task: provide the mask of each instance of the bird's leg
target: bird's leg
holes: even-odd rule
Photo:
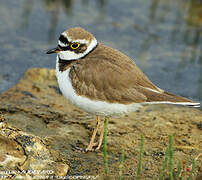
[[[99,138],[98,145],[96,149],[94,150],[99,150],[102,144],[104,133],[105,126],[105,122],[104,121],[103,125]]]
[[[94,151],[95,149],[92,148],[95,146],[94,141],[96,135],[100,125],[100,117],[98,116],[96,116],[97,123],[96,127],[93,132],[90,142],[88,146],[85,150],[86,152],[90,151]]]

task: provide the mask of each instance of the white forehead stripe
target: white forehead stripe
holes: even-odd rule
[[[62,47],[67,47],[67,44],[62,43],[59,39],[58,44],[59,45]]]
[[[88,44],[89,42],[89,40],[83,39],[76,39],[74,40],[70,38],[66,33],[65,36],[68,40],[70,42],[77,42],[83,44]],[[64,34],[63,33],[63,35],[64,35]]]
[[[89,42],[89,40],[85,40],[83,39],[81,40],[77,39],[79,40],[74,40],[72,41],[71,39],[71,42],[77,42],[83,44],[88,44]]]
[[[68,41],[71,42],[77,42],[83,44],[89,44],[90,41],[85,39],[78,39],[74,40],[68,36],[64,31],[62,34],[62,35],[67,38]],[[65,44],[61,42],[58,42],[59,46],[61,43],[61,46],[65,46]]]

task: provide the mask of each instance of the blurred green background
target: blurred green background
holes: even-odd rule
[[[202,101],[202,0],[148,0],[64,0],[0,0],[0,7],[0,93],[13,86],[22,77],[24,72],[29,68],[34,67],[40,67],[55,68],[55,55],[50,56],[45,54],[46,50],[56,46],[59,34],[68,28],[76,26],[80,26],[94,34],[98,41],[121,51],[130,56],[143,71],[155,84],[161,88],[174,93],[191,98],[198,101]]]

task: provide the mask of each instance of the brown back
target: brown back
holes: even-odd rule
[[[71,77],[73,87],[78,95],[89,98],[93,100],[98,100],[105,101],[111,103],[118,103],[125,104],[147,102],[160,101],[183,102],[192,102],[191,100],[170,94],[169,94],[158,88],[151,82],[129,57],[118,51],[114,49],[105,46],[101,44],[97,44],[99,45],[90,53],[82,59],[82,58],[66,65],[61,65],[64,70],[71,67],[70,74],[70,79]],[[155,91],[151,91],[151,89]]]

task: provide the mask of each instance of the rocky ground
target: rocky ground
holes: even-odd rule
[[[97,152],[82,153],[75,150],[75,146],[85,147],[89,140],[96,122],[95,117],[80,110],[68,102],[60,93],[56,80],[54,70],[34,68],[27,71],[24,76],[17,85],[0,95],[0,110],[2,113],[0,121],[0,174],[10,177],[15,176],[26,176],[26,180],[36,175],[44,175],[46,179],[53,177],[56,179],[65,176],[87,176],[91,176],[91,178],[104,179],[104,171],[103,148]],[[198,156],[194,175],[196,179],[202,179],[202,158],[199,153],[202,153],[202,113],[201,109],[163,105],[157,105],[143,107],[140,111],[132,113],[121,118],[111,118],[109,121],[109,132],[107,137],[108,149],[109,171],[111,179],[118,179],[120,160],[122,150],[125,150],[125,161],[123,169],[124,179],[136,176],[139,153],[140,138],[143,133],[144,137],[144,147],[143,162],[142,179],[152,179],[159,176],[168,143],[169,135],[174,133],[174,167],[176,168],[179,160],[184,164],[184,169],[183,173],[188,177],[189,173],[186,169],[191,166],[191,161]]]

